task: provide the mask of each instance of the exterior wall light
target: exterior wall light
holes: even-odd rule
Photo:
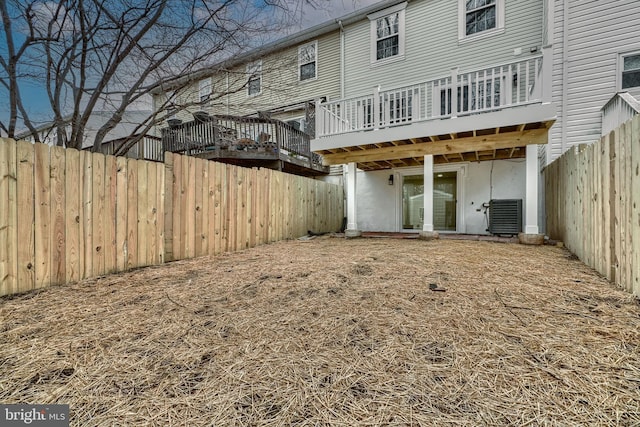
[[[390,175],[389,176],[388,181],[388,185],[394,185],[394,175],[392,174]]]

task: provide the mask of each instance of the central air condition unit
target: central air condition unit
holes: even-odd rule
[[[522,231],[522,199],[495,199],[490,201],[489,212],[489,233],[497,235],[516,235]]]

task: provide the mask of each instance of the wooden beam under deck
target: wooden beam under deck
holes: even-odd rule
[[[370,149],[362,149],[362,147],[353,147],[354,151],[332,152],[322,152],[324,164],[329,165],[341,164],[353,162],[362,163],[375,162],[389,160],[413,158],[421,158],[425,155],[445,155],[448,160],[448,155],[480,151],[486,151],[508,149],[534,144],[546,144],[550,124],[542,127],[532,129],[517,127],[512,131],[501,133],[452,139],[441,140],[431,137],[431,142],[411,143],[401,145]],[[463,161],[465,156],[460,156]],[[519,128],[524,129],[518,132]]]

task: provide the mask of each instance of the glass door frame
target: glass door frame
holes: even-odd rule
[[[457,172],[456,177],[457,192],[456,215],[456,231],[448,231],[434,230],[440,233],[465,233],[466,229],[464,204],[465,198],[465,179],[467,175],[468,162],[461,163],[433,165],[433,173],[436,174],[442,172]],[[424,175],[424,167],[413,167],[392,170],[396,183],[396,215],[397,221],[396,228],[399,232],[414,233],[421,230],[403,228],[403,200],[402,189],[405,176],[418,175]]]

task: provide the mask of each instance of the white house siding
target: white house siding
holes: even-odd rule
[[[525,58],[530,55],[530,48],[542,46],[543,22],[543,0],[505,0],[505,32],[470,41],[458,41],[458,2],[454,0],[414,0],[409,2],[406,8],[406,40],[404,60],[393,62],[378,66],[370,64],[370,22],[366,19],[345,27],[345,53],[346,61],[345,92],[346,96],[354,96],[369,93],[378,84],[385,88],[415,83],[433,78],[448,75],[453,67],[460,67],[460,71],[476,69]],[[513,53],[515,48],[520,48],[523,52],[516,57]]]
[[[487,234],[487,219],[482,205],[492,199],[523,199],[523,204],[526,197],[525,168],[525,159],[515,159],[513,160],[502,160],[473,163],[466,163],[466,176],[457,176],[461,181],[464,196],[458,200],[459,207],[463,213],[464,217],[465,228],[457,231],[461,233],[478,234]],[[390,174],[403,171],[383,170],[372,172],[360,172],[357,177],[357,217],[358,227],[363,231],[378,231],[395,232],[400,230],[399,219],[401,214],[399,210],[401,195],[400,187],[402,182],[398,179],[393,186],[388,185],[388,179]],[[434,172],[438,171],[439,166],[435,165]]]
[[[547,153],[547,161],[551,162],[570,147],[578,144],[589,143],[599,139],[601,130],[601,114],[600,110],[615,93],[620,90],[618,62],[620,53],[640,51],[640,2],[636,0],[615,0],[601,1],[567,0],[568,14],[569,19],[565,28],[564,16],[566,11],[564,1],[555,0],[555,10],[553,46],[554,50],[553,100],[558,106],[558,118],[550,133],[550,142]],[[640,95],[640,88],[634,88],[629,92],[636,96]],[[563,34],[567,27],[567,35]]]

